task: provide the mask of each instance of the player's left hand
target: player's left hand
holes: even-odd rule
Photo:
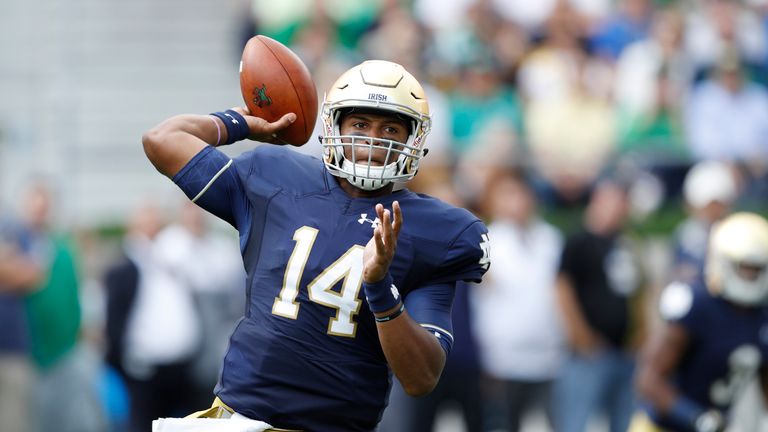
[[[364,265],[363,278],[366,283],[374,283],[382,280],[385,276],[393,259],[396,247],[398,237],[402,224],[402,212],[398,201],[394,201],[392,205],[392,212],[384,208],[383,204],[377,204],[375,208],[377,216],[380,222],[374,230],[373,236],[366,246],[363,259]]]

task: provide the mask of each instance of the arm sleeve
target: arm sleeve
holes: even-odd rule
[[[427,284],[434,284],[453,283],[457,281],[480,282],[490,265],[490,242],[487,229],[481,221],[477,220],[460,233],[448,247],[444,259],[433,276]]]
[[[172,179],[191,200],[207,211],[228,222],[236,228],[247,227],[248,209],[248,199],[238,175],[236,166],[228,156],[213,147],[209,146],[202,150],[196,155]]]
[[[689,311],[678,318],[669,320],[670,323],[676,324],[681,326],[687,330],[691,337],[699,333],[699,329],[702,327],[706,327],[707,323],[703,321],[701,311],[697,304],[698,303],[696,299],[694,299]]]
[[[421,287],[409,293],[405,299],[405,306],[411,318],[435,336],[448,356],[453,344],[453,332],[451,318],[451,311],[455,290],[455,283],[440,283]]]
[[[693,335],[697,333],[700,327],[709,325],[704,317],[702,298],[703,293],[697,290],[702,288],[694,288],[687,284],[679,282],[673,282],[662,291],[659,301],[660,315],[666,322],[682,326],[689,334]]]

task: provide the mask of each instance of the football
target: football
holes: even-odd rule
[[[240,86],[244,101],[251,114],[271,122],[278,120],[286,113],[293,112],[297,117],[296,121],[277,135],[279,143],[300,146],[307,142],[314,129],[318,108],[318,99],[315,84],[305,64],[294,52],[280,42],[262,35],[258,35],[251,38],[246,44],[242,54],[240,66]]]

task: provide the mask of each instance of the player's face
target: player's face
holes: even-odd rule
[[[375,138],[390,140],[400,143],[405,143],[409,135],[409,125],[407,121],[394,116],[372,113],[350,113],[342,118],[339,126],[341,135],[346,136],[355,136]],[[372,165],[382,166],[394,162],[397,158],[397,154],[391,153],[387,161],[387,149],[383,143],[373,142],[373,151],[370,155]],[[369,157],[370,146],[345,146],[344,151],[346,159],[360,161],[367,161]],[[371,142],[363,139],[359,142],[371,144]],[[346,138],[345,143],[350,141]],[[352,154],[354,150],[354,159]]]

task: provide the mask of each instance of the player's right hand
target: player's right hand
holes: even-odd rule
[[[250,134],[248,139],[261,142],[277,144],[285,144],[277,138],[276,134],[280,131],[291,125],[297,118],[295,113],[288,113],[276,121],[271,123],[262,118],[251,115],[249,111],[246,107],[235,107],[231,109],[244,116],[250,130]]]

